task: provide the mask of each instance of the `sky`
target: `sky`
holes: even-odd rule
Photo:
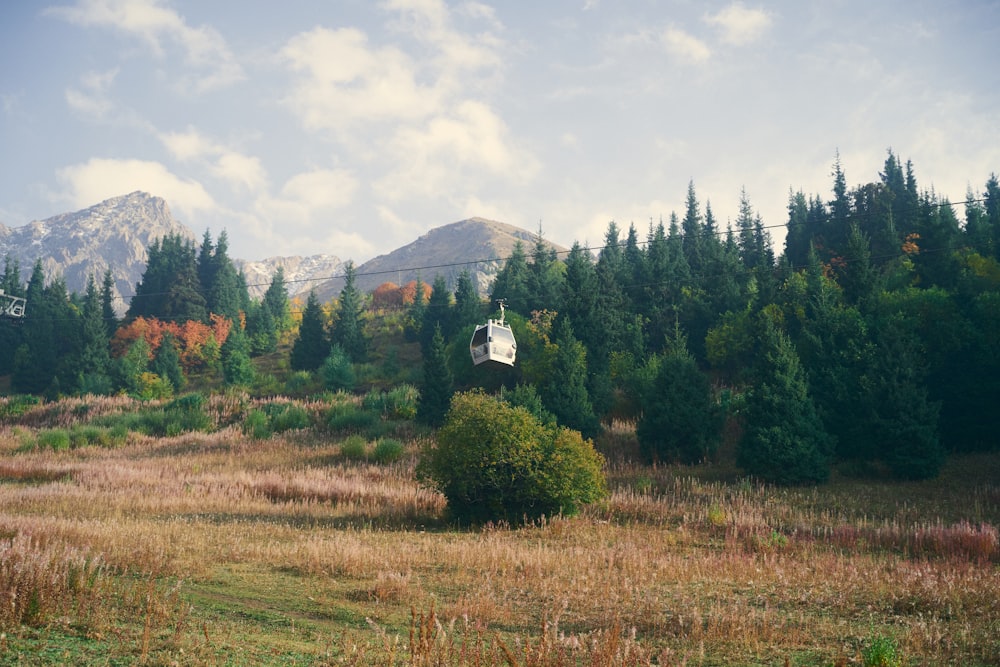
[[[198,234],[227,232],[231,257],[254,260],[275,256],[328,254],[360,263],[415,240],[435,227],[477,216],[521,226],[557,244],[599,247],[612,220],[623,230],[634,224],[642,240],[652,224],[683,213],[689,182],[723,227],[737,216],[741,192],[771,231],[780,254],[790,191],[831,198],[833,166],[838,157],[850,187],[877,180],[889,150],[912,163],[919,187],[958,204],[1000,168],[1000,1],[868,0],[741,2],[702,0],[567,0],[484,2],[429,0],[16,0],[0,6],[0,222],[13,228],[140,189],[166,199],[174,215]]]

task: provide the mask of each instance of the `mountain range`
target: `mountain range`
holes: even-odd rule
[[[139,191],[102,201],[86,209],[58,215],[18,227],[0,226],[0,256],[19,261],[22,279],[26,281],[35,262],[40,259],[47,278],[62,276],[69,291],[83,292],[91,274],[100,283],[106,270],[111,270],[120,312],[124,312],[146,267],[147,249],[155,240],[170,234],[179,234],[198,246],[201,240],[192,229],[174,218],[164,199]],[[356,287],[368,292],[386,281],[401,285],[418,278],[430,284],[439,273],[453,290],[459,273],[467,269],[480,293],[486,295],[495,276],[519,240],[530,254],[538,234],[505,223],[479,218],[472,218],[437,227],[409,244],[356,266]],[[345,261],[330,253],[309,256],[273,257],[258,261],[231,258],[238,269],[243,271],[252,296],[262,295],[278,266],[283,267],[289,297],[304,296],[313,288],[322,302],[337,296],[344,285]],[[559,253],[566,248],[545,242]]]

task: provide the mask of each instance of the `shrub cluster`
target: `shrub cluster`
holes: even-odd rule
[[[418,467],[418,476],[446,496],[451,516],[456,520],[479,524],[494,521],[517,523],[560,514],[573,514],[584,504],[600,500],[606,493],[606,483],[602,472],[603,458],[578,432],[562,427],[545,425],[524,408],[511,406],[500,399],[477,392],[455,394],[445,422],[436,439],[425,446]]]
[[[300,430],[312,427],[312,419],[306,409],[294,403],[278,402],[273,402],[251,410],[247,413],[242,423],[242,432],[249,437],[259,440],[269,438],[275,434],[293,430]]]

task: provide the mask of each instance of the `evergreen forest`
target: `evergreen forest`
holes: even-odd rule
[[[179,236],[165,236],[148,248],[148,264],[122,319],[115,314],[110,274],[92,277],[83,293],[70,293],[60,276],[45,276],[39,260],[25,279],[17,262],[5,259],[0,290],[28,301],[24,321],[0,320],[0,374],[5,392],[56,398],[69,395],[124,393],[147,400],[234,386],[258,394],[310,395],[411,383],[421,391],[417,419],[432,428],[441,425],[453,393],[478,386],[592,439],[616,423],[634,426],[641,457],[650,463],[694,463],[715,461],[729,437],[737,466],[761,481],[790,485],[822,483],[833,472],[911,479],[935,478],[949,454],[998,450],[1000,383],[1000,184],[995,173],[958,203],[919,186],[914,166],[889,151],[875,181],[851,187],[837,158],[829,194],[788,193],[787,221],[766,226],[744,191],[734,218],[721,221],[690,182],[684,210],[642,226],[609,223],[600,248],[575,243],[567,253],[556,253],[539,234],[533,247],[517,246],[497,276],[487,300],[478,294],[468,273],[449,286],[441,276],[406,286],[384,285],[370,295],[355,288],[356,268],[348,262],[340,297],[323,304],[314,290],[303,303],[291,300],[280,268],[261,297],[255,299],[229,256],[226,232],[197,246]],[[495,316],[501,299],[518,343],[516,366],[490,369],[472,366],[467,345],[475,325]],[[785,226],[784,248],[775,249],[769,230]]]

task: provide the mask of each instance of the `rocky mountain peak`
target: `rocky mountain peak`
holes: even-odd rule
[[[22,275],[26,280],[35,262],[40,259],[47,277],[63,276],[70,291],[83,291],[91,274],[99,282],[109,267],[115,281],[116,297],[131,295],[145,268],[148,247],[154,240],[170,234],[179,234],[196,242],[196,238],[192,231],[173,217],[164,199],[139,191],[108,199],[83,210],[61,214],[39,221],[33,221],[21,227],[0,229],[0,256],[8,256],[20,264]],[[122,312],[128,305],[123,299],[116,303]]]
[[[22,280],[26,281],[35,262],[40,259],[47,278],[62,276],[70,292],[83,292],[91,274],[99,283],[109,268],[115,281],[116,308],[123,314],[145,270],[148,257],[147,248],[156,240],[173,233],[190,240],[198,247],[200,240],[189,227],[175,219],[164,199],[139,191],[105,200],[83,210],[61,214],[12,229],[0,224],[0,257],[7,256],[20,263]],[[519,240],[529,255],[538,235],[502,222],[474,217],[432,229],[409,244],[357,266],[357,288],[370,292],[385,281],[402,285],[418,277],[431,284],[439,273],[444,277],[450,289],[454,289],[459,275],[467,269],[480,293],[487,295],[493,280]],[[289,296],[305,295],[313,287],[322,301],[337,297],[343,286],[343,262],[334,255],[320,254],[307,257],[274,257],[259,261],[232,260],[244,273],[252,296],[262,296],[279,265],[283,267]],[[566,249],[550,243],[558,252]]]

